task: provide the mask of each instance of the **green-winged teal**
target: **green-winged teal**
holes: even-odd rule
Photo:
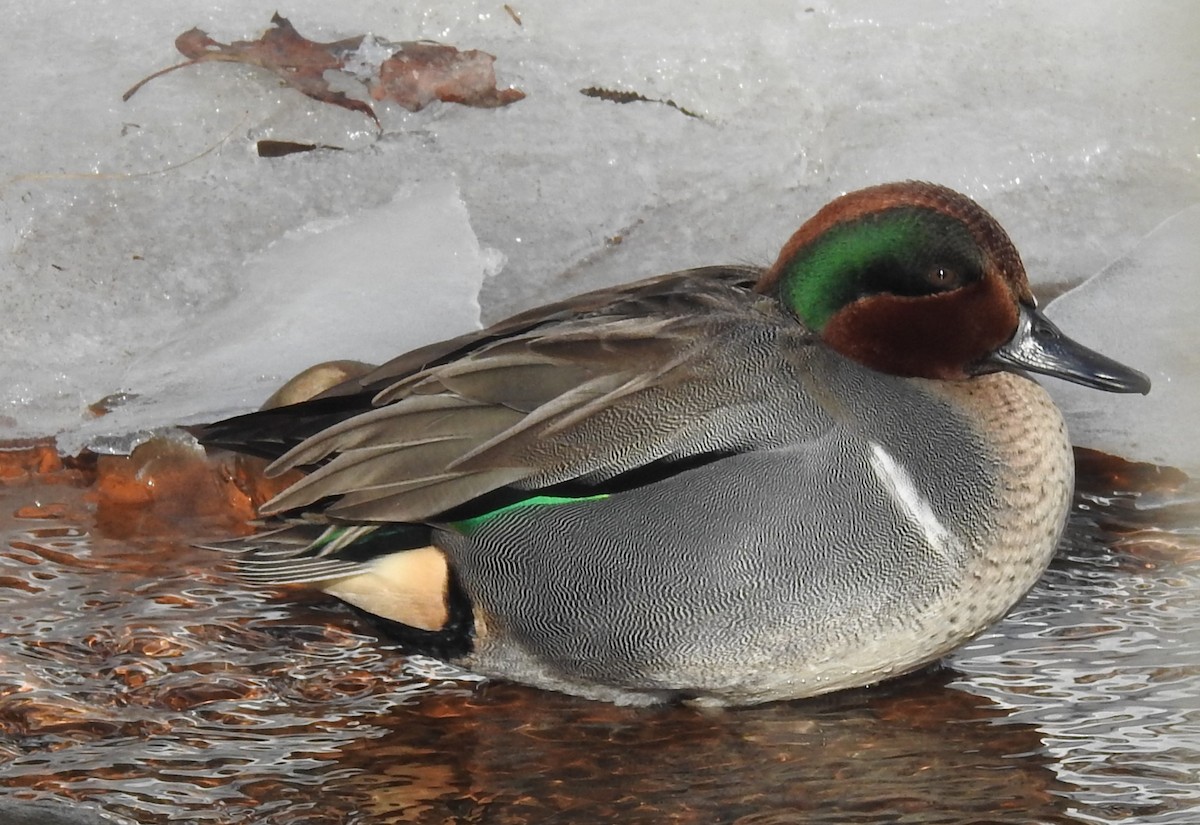
[[[202,441],[273,458],[272,473],[300,467],[310,473],[261,508],[288,526],[235,542],[244,576],[268,583],[310,583],[373,615],[412,650],[437,655],[483,674],[624,704],[686,699],[703,703],[744,704],[808,696],[876,682],[932,662],[995,622],[1027,592],[1048,565],[1065,522],[1073,483],[1072,453],[1061,414],[1027,370],[1114,392],[1148,392],[1147,377],[1070,341],[1037,311],[1018,252],[998,223],[971,199],[940,186],[907,181],[864,189],[833,200],[798,230],[769,270],[732,265],[691,269],[588,294],[526,312],[481,331],[415,350],[308,401],[208,425]]]

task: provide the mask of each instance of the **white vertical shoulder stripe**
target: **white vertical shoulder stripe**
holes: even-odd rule
[[[929,545],[938,553],[946,557],[956,555],[961,548],[961,542],[940,520],[929,501],[918,489],[911,476],[878,442],[870,441],[870,462],[872,470],[883,486],[900,508],[921,531]]]

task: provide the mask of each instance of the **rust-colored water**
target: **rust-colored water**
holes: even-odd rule
[[[188,542],[234,531],[260,492],[231,465],[189,475],[187,449],[169,448],[131,463],[118,459],[64,466],[47,452],[27,451],[0,471],[0,689],[0,800],[82,801],[127,822],[266,823],[740,823],[1200,823],[1200,510],[1197,486],[1174,475],[1083,456],[1082,481],[1065,543],[1049,574],[1005,621],[948,659],[945,666],[883,687],[824,699],[709,714],[683,708],[623,709],[505,684],[458,680],[437,663],[410,660],[339,605],[293,591],[250,591],[221,569],[219,555],[191,548]]]

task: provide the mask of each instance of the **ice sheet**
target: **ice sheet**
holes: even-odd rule
[[[479,307],[476,299],[485,275],[502,264],[497,252],[480,250],[455,184],[448,178],[406,188],[387,204],[336,219],[321,219],[291,232],[240,267],[236,293],[204,314],[202,322],[185,322],[156,347],[132,360],[120,381],[121,389],[138,397],[59,436],[59,447],[69,454],[88,444],[125,445],[123,434],[236,413],[257,407],[283,382],[309,366],[322,361],[344,359],[381,363],[394,355],[430,341],[479,328]]]
[[[1080,286],[1052,302],[1045,311],[1062,329],[1090,346],[1146,372],[1154,383],[1149,396],[1104,394],[1062,382],[1044,382],[1067,417],[1073,442],[1129,457],[1200,471],[1200,324],[1197,319],[1200,304],[1200,203],[1166,220],[1137,245],[1134,250]]]
[[[254,406],[292,365],[267,360],[267,349],[303,353],[317,317],[343,299],[326,289],[330,273],[307,266],[321,240],[296,265],[245,276],[287,233],[388,207],[399,193],[428,198],[430,211],[448,206],[450,190],[420,186],[452,180],[465,207],[445,237],[431,228],[419,243],[394,239],[395,268],[339,258],[338,273],[357,273],[363,294],[406,296],[397,329],[434,315],[414,289],[398,287],[403,262],[440,247],[493,250],[508,263],[478,291],[485,321],[571,292],[697,264],[769,261],[795,226],[833,195],[865,184],[912,177],[938,180],[975,196],[997,215],[1021,248],[1035,285],[1076,283],[1129,252],[1152,227],[1200,200],[1199,62],[1193,56],[1200,6],[1162,2],[827,2],[576,4],[539,0],[510,4],[520,22],[494,2],[389,3],[370,0],[348,6],[299,0],[277,9],[314,41],[369,33],[392,41],[426,38],[494,53],[500,83],[524,89],[528,98],[504,109],[480,111],[441,103],[415,114],[381,105],[382,135],[361,115],[311,101],[260,70],[228,64],[197,65],[156,79],[123,104],[120,93],[149,73],[178,61],[173,38],[196,25],[223,42],[260,36],[277,4],[98,0],[86,6],[15,0],[6,9],[0,72],[7,79],[5,117],[0,118],[0,375],[0,439],[60,433],[68,450],[103,431],[136,430],[175,416],[210,417],[238,405]],[[338,328],[335,347],[303,356],[376,358],[378,327],[362,323]],[[255,156],[254,142],[265,137],[343,147],[273,160]],[[88,404],[120,390],[139,394],[139,403],[96,423],[85,418]],[[580,94],[588,86],[635,92],[688,110],[653,102],[618,104]],[[236,353],[228,315],[238,303],[254,316]],[[171,352],[186,361],[170,367],[193,378],[167,386],[158,372]],[[245,386],[222,395],[233,361]],[[473,287],[460,294],[466,316],[474,311]]]

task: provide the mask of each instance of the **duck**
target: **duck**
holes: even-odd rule
[[[204,425],[196,431],[202,444],[269,458],[268,476],[300,469],[302,477],[260,507],[261,533],[216,544],[235,553],[238,575],[260,586],[302,585],[326,592],[367,616],[403,650],[433,656],[484,676],[628,706],[678,702],[720,707],[799,699],[878,683],[932,664],[998,621],[1030,590],[1049,564],[1064,528],[1073,489],[1073,454],[1063,417],[1034,373],[1116,393],[1149,393],[1148,377],[1067,337],[1039,311],[1018,251],[996,219],[969,197],[937,184],[908,180],[856,190],[832,200],[798,228],[771,266],[724,265],[695,268],[582,294],[410,352],[358,373],[309,399]]]

